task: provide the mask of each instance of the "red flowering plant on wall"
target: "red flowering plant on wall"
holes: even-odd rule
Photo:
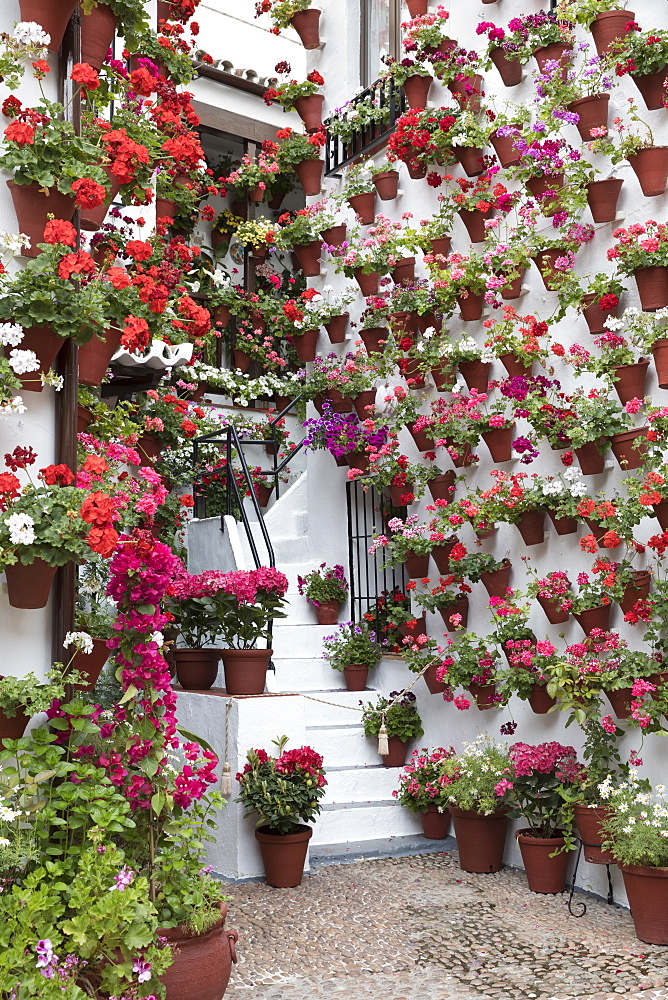
[[[295,106],[295,102],[301,98],[316,95],[325,82],[323,77],[316,69],[307,75],[306,80],[302,82],[292,79],[275,87],[268,88],[264,93],[263,98],[266,104],[270,106],[275,101],[283,106],[284,110],[292,110]]]
[[[451,134],[456,125],[459,109],[448,107],[431,110],[409,109],[397,119],[395,129],[388,141],[388,158],[392,161],[399,160],[416,169],[421,164],[435,164],[446,165],[454,162]]]
[[[528,822],[531,836],[541,838],[551,838],[564,835],[566,841],[564,849],[572,849],[574,845],[570,831],[569,794],[584,781],[585,767],[577,761],[576,749],[553,741],[534,746],[523,743],[513,744],[509,750],[511,765],[509,780],[503,783],[510,816],[524,818]]]
[[[495,651],[490,650],[488,639],[456,627],[456,639],[447,638],[447,643],[444,649],[438,648],[443,660],[436,670],[436,679],[448,686],[443,695],[444,700],[454,703],[459,710],[467,710],[472,703],[464,696],[455,696],[454,691],[459,687],[469,688],[473,685],[495,685],[500,664]],[[503,701],[503,695],[498,691],[492,695],[492,703],[500,705]]]

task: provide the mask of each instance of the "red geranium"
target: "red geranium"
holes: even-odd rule
[[[33,126],[25,122],[14,121],[4,131],[5,136],[8,141],[14,142],[18,145],[30,145],[34,144],[35,130]]]
[[[75,480],[74,475],[67,465],[63,464],[53,465],[53,464],[44,468],[39,471],[39,476],[46,485],[56,485],[69,486],[73,484]]]
[[[78,83],[87,90],[94,90],[98,88],[100,84],[99,78],[96,70],[89,63],[77,63],[73,66],[71,78],[74,82]]]
[[[82,178],[75,181],[72,185],[72,189],[76,196],[75,201],[76,205],[82,208],[91,209],[99,206],[103,204],[106,198],[107,194],[106,188],[91,179]]]
[[[73,247],[76,245],[77,232],[75,228],[69,221],[58,219],[53,219],[48,221],[45,227],[43,237],[44,242],[54,245],[61,244]]]
[[[93,258],[87,253],[83,251],[78,251],[74,253],[67,254],[61,259],[58,269],[58,274],[61,279],[66,280],[70,278],[73,274],[92,274],[96,272],[96,264]]]

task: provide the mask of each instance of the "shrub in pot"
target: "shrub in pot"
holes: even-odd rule
[[[388,699],[380,695],[374,703],[370,703],[364,708],[362,719],[366,737],[378,737],[378,750],[386,767],[404,766],[409,742],[422,736],[424,732],[416,704],[416,696],[409,691],[405,693],[391,692]]]
[[[333,669],[343,672],[348,690],[365,690],[369,670],[375,667],[382,654],[382,648],[375,633],[367,622],[349,622],[340,625],[337,633],[323,638],[324,657]]]
[[[274,887],[292,887],[300,884],[312,829],[307,824],[315,820],[321,809],[320,800],[324,795],[326,782],[322,756],[307,746],[294,750],[284,750],[289,738],[283,735],[272,742],[277,749],[277,756],[270,756],[262,749],[249,749],[244,770],[235,776],[240,785],[238,801],[244,804],[247,816],[255,814],[258,818],[255,836],[259,843],[268,884]]]
[[[304,577],[298,576],[298,588],[300,595],[306,596],[307,601],[316,608],[318,624],[323,625],[329,625],[336,624],[341,606],[347,598],[349,588],[345,575],[343,566],[327,567],[326,563],[322,563],[319,568],[314,570]]]
[[[61,664],[57,664],[47,673],[45,678],[41,680],[31,671],[21,676],[6,675],[0,676],[0,740],[9,739],[20,739],[30,718],[40,712],[46,711],[55,699],[64,699],[67,684],[78,679],[79,675],[70,673],[67,677],[67,669]]]
[[[424,835],[428,839],[443,839],[447,836],[450,820],[448,809],[448,780],[442,773],[442,763],[455,753],[452,747],[448,749],[440,748],[413,750],[410,760],[399,777],[399,788],[392,793],[401,805],[420,816]]]

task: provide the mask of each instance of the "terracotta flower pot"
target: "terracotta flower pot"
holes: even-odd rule
[[[619,603],[621,608],[624,613],[628,613],[638,601],[643,601],[647,599],[650,593],[652,578],[649,571],[634,571],[632,580],[627,586],[623,596]]]
[[[320,603],[316,608],[316,616],[318,625],[332,625],[337,624],[341,606],[341,602],[337,600],[332,600]]]
[[[615,389],[623,406],[631,400],[637,398],[642,399],[644,395],[647,369],[649,365],[649,360],[642,359],[638,363],[629,365],[618,366],[613,369],[615,376]],[[666,351],[665,363],[668,369],[668,351]],[[668,387],[668,381],[666,386],[661,386],[664,388]],[[665,344],[668,348],[668,339]]]
[[[437,840],[444,840],[448,835],[451,817],[448,811],[441,813],[436,805],[432,803],[427,807],[427,812],[423,812],[419,814],[423,830],[423,834],[426,839]]]
[[[645,461],[647,446],[646,438],[648,427],[643,427],[621,432],[612,436],[610,441],[612,450],[618,462],[623,469],[628,470],[641,467]]]
[[[472,453],[472,448],[470,443],[462,444],[453,440],[452,438],[447,437],[445,439],[451,461],[456,468],[461,468],[470,466],[473,462]]]
[[[414,75],[407,78],[402,86],[409,108],[420,109],[424,109],[426,105],[433,78],[429,76]]]
[[[668,945],[668,867],[635,866],[617,864],[622,874],[637,937],[641,940],[651,944]]]
[[[665,191],[668,178],[668,146],[660,146],[640,149],[634,154],[628,154],[627,159],[638,178],[644,196],[656,196],[661,194]]]
[[[252,360],[251,355],[245,350],[238,348],[234,348],[232,354],[234,369],[245,375],[250,369]]]
[[[434,501],[439,500],[450,503],[454,495],[456,474],[451,469],[446,472],[428,481],[428,487]]]
[[[664,389],[668,387],[668,338],[656,339],[652,347],[652,351],[659,387]],[[637,395],[642,398],[643,393],[641,392]],[[644,389],[644,379],[643,381],[643,391]]]
[[[369,670],[368,666],[363,665],[350,664],[343,668],[343,673],[346,684],[347,691],[363,691],[366,689]]]
[[[668,76],[668,66],[663,66],[662,68],[652,73],[640,75],[636,74],[631,74],[631,78],[636,85],[642,96],[648,110],[657,110],[662,108],[666,93],[664,86],[664,82]]]
[[[611,609],[611,605],[607,604],[585,610],[574,616],[587,636],[595,629],[600,629],[604,631],[608,630]]]
[[[528,700],[534,714],[547,714],[556,703],[556,699],[548,694],[546,686],[543,684],[534,683],[530,692]]]
[[[592,140],[591,129],[596,128],[607,128],[608,122],[609,94],[592,95],[578,99],[569,103],[568,110],[579,115],[579,121],[575,124],[581,137],[584,142]]]
[[[102,382],[112,357],[120,347],[121,329],[110,328],[106,330],[104,339],[94,336],[90,341],[79,348],[78,359],[79,368],[78,381],[84,385],[99,386]]]
[[[259,508],[265,508],[268,504],[272,494],[274,487],[273,485],[270,486],[264,483],[256,483],[254,489]]]
[[[606,690],[605,693],[612,707],[614,713],[617,718],[621,720],[627,719],[631,717],[631,702],[633,698],[632,691],[632,687],[613,690]]]
[[[303,190],[304,196],[316,196],[320,194],[322,183],[322,177],[324,166],[323,161],[317,158],[306,159],[294,165],[293,169],[298,178]]]
[[[5,567],[9,603],[12,607],[22,609],[40,609],[46,607],[57,567],[52,566],[37,556],[31,564],[24,564],[20,562]]]
[[[318,94],[314,94],[309,96],[297,98],[295,102],[295,109],[302,120],[307,132],[312,132],[321,131],[323,127],[322,118],[322,109],[324,101],[324,95]]]
[[[511,460],[512,456],[512,442],[515,429],[515,423],[511,422],[508,426],[502,427],[496,427],[482,433],[482,437],[488,448],[492,458],[495,463],[503,463]]]
[[[415,279],[415,257],[401,258],[391,270],[392,278],[396,285],[409,285],[413,283]]]
[[[470,210],[460,209],[457,214],[464,224],[467,230],[471,243],[475,243],[484,241],[486,234],[484,222],[494,216],[493,208],[483,212],[479,209]]]
[[[44,194],[44,189],[36,182],[25,185],[16,184],[13,180],[7,180],[7,185],[10,191],[17,220],[17,231],[29,237],[29,245],[24,246],[21,256],[36,257],[42,252],[37,249],[37,244],[43,242],[44,229],[48,220],[48,214],[53,214],[55,218],[70,221],[75,209],[74,199],[71,195],[63,194],[55,188],[48,189],[48,193]]]
[[[484,815],[471,810],[463,810],[452,804],[448,807],[453,823],[459,857],[459,866],[464,871],[483,874],[498,872],[503,866],[503,859],[508,826],[508,816],[503,812]]]
[[[303,363],[315,361],[317,343],[319,334],[319,330],[315,329],[299,334],[296,331],[292,333],[293,344],[299,360]]]
[[[87,654],[80,651],[75,652],[72,662],[72,670],[76,670],[86,677],[86,681],[79,685],[73,685],[78,690],[92,691],[110,655],[109,650],[104,639],[93,638],[93,651]]]
[[[398,367],[401,375],[409,384],[409,388],[416,390],[424,387],[425,383],[421,360],[418,358],[401,358],[398,362]]]
[[[590,475],[599,474],[603,471],[605,463],[605,455],[600,452],[597,447],[595,442],[588,442],[584,445],[575,449],[575,453],[578,459],[583,475]]]
[[[438,681],[436,677],[436,672],[439,667],[435,664],[431,664],[427,669],[423,675],[427,688],[431,694],[439,694],[444,692],[447,685],[443,682]]]
[[[371,412],[369,408],[373,407],[375,411],[376,389],[370,389],[362,392],[353,400],[353,404],[355,411],[361,420],[367,419]]]
[[[449,557],[455,542],[445,542],[433,546],[430,554],[434,561],[440,574],[444,576],[451,572],[450,567]]]
[[[453,632],[460,626],[466,628],[468,621],[469,604],[467,595],[462,595],[457,601],[439,608],[439,612],[448,631]],[[457,623],[452,621],[452,616],[457,616],[462,620]]]
[[[447,85],[449,89],[462,109],[476,113],[480,111],[481,105],[483,78],[480,74],[471,75],[464,76],[460,79],[450,81]]]
[[[373,182],[379,197],[383,200],[391,200],[397,197],[399,176],[398,171],[392,170],[376,174],[373,178]]]
[[[635,20],[635,15],[632,11],[612,9],[598,13],[590,25],[590,29],[598,55],[601,56],[605,54],[616,39],[623,39],[626,34],[626,23]]]
[[[359,451],[352,452],[348,452],[345,457],[349,468],[352,469],[358,469],[363,472],[367,472],[369,468],[369,457],[365,452]]]
[[[413,179],[423,179],[427,173],[427,164],[415,160],[411,160],[406,163],[407,170],[410,178]]]
[[[95,231],[99,230],[105,220],[112,202],[116,197],[120,189],[120,184],[107,168],[103,168],[107,176],[107,185],[108,189],[107,194],[103,203],[93,208],[80,208],[80,218],[81,228],[88,231]]]
[[[468,690],[475,702],[478,709],[482,711],[496,707],[497,703],[495,699],[496,691],[496,686],[494,683],[486,684],[480,684],[472,682],[468,686]]]
[[[79,404],[77,407],[77,434],[85,432],[90,423],[92,422],[93,416],[92,412]]]
[[[553,217],[560,207],[560,200],[558,192],[563,188],[564,174],[560,173],[528,178],[525,185],[533,197],[537,201],[544,216]],[[546,197],[549,192],[557,192],[553,195]]]
[[[426,430],[415,430],[415,424],[408,424],[408,429],[419,451],[424,452],[429,451],[433,451],[435,446],[433,439]]]
[[[162,442],[154,435],[145,433],[139,439],[135,448],[139,453],[142,464],[153,464],[160,458],[163,448]]]
[[[662,501],[661,503],[653,505],[653,511],[654,515],[658,520],[663,531],[668,530],[668,501]]]
[[[307,244],[300,244],[295,246],[294,251],[297,257],[301,269],[306,277],[316,277],[320,275],[321,255],[321,249],[322,245],[320,240],[312,241]]]
[[[330,402],[333,411],[339,413],[351,413],[353,408],[352,398],[344,396],[340,390],[331,387],[325,394],[325,398]]]
[[[521,82],[523,70],[522,65],[518,59],[512,59],[507,56],[502,48],[495,47],[490,50],[490,57],[498,72],[505,86],[510,87],[516,86]]]
[[[559,604],[557,600],[547,598],[537,595],[537,600],[544,612],[548,620],[552,624],[561,624],[567,622],[570,617],[569,612],[564,612],[559,609]]]
[[[578,528],[578,522],[576,518],[564,517],[557,517],[553,511],[548,510],[548,513],[558,536],[576,532]]]
[[[273,653],[273,649],[223,649],[219,652],[223,662],[225,678],[225,688],[228,695],[246,695],[263,694],[266,680],[266,674],[269,662]]]
[[[554,265],[557,259],[566,255],[566,250],[561,248],[554,248],[541,251],[532,258],[538,269],[542,277],[545,288],[549,291],[555,290],[559,285],[555,278],[561,273],[555,270]]]
[[[297,12],[292,17],[290,23],[299,36],[304,48],[308,50],[316,49],[320,46],[319,32],[320,10],[312,8],[307,10]]]
[[[451,236],[434,238],[430,239],[431,250],[432,254],[436,255],[449,256],[451,245]]]
[[[396,507],[406,506],[409,501],[403,497],[413,497],[414,485],[411,483],[407,483],[402,486],[390,485],[388,489],[392,503]]]
[[[499,569],[481,574],[481,580],[487,592],[490,597],[505,597],[508,589],[510,576],[512,569],[512,564],[508,558],[503,558],[503,564]]]
[[[369,225],[373,223],[375,218],[375,201],[376,195],[375,190],[352,196],[347,199],[348,203],[355,213],[359,218],[362,225]]]
[[[609,178],[604,180],[594,181],[586,185],[588,205],[591,211],[593,220],[598,223],[615,221],[617,213],[617,205],[623,182],[623,178]]]
[[[82,15],[81,24],[81,61],[89,64],[99,71],[112,44],[119,19],[107,4],[101,4],[86,15]]]
[[[366,273],[361,269],[357,269],[354,274],[355,280],[357,281],[363,296],[368,297],[378,293],[380,275],[376,272],[370,272]]]
[[[452,148],[455,156],[460,165],[469,177],[479,176],[483,171],[484,167],[482,161],[483,153],[483,149],[476,147],[456,147]]]
[[[390,337],[389,329],[383,327],[377,327],[373,328],[360,329],[359,333],[368,355],[375,353],[383,353],[385,345]]]
[[[412,579],[420,579],[428,576],[429,572],[429,554],[419,555],[407,550],[405,557],[404,566],[408,576]]]
[[[501,295],[503,300],[513,300],[519,298],[522,292],[523,281],[525,273],[525,269],[523,269],[521,273],[508,284],[501,289]]]
[[[267,882],[270,886],[278,888],[294,887],[301,884],[308,846],[313,831],[310,827],[299,825],[297,832],[280,835],[266,826],[255,830],[255,837],[259,844]]]
[[[460,362],[458,367],[469,389],[476,389],[480,392],[487,392],[489,384],[489,374],[491,367],[491,363],[477,360]]]
[[[57,53],[60,48],[61,42],[69,21],[77,5],[77,0],[19,0],[20,16],[20,21],[32,21],[40,25],[50,36],[49,51]]]
[[[519,531],[526,545],[533,545],[542,543],[544,539],[544,529],[545,511],[541,508],[524,512],[515,525]]]
[[[448,392],[452,390],[456,381],[456,368],[449,364],[445,363],[437,367],[431,368],[431,374],[436,388],[438,392]]]
[[[406,4],[411,18],[419,17],[427,13],[428,7],[428,0],[406,0]]]
[[[481,319],[484,305],[484,293],[477,294],[470,291],[467,295],[457,295],[457,301],[459,306],[461,319],[466,322],[473,322]]]
[[[324,242],[332,246],[339,246],[346,240],[347,226],[345,223],[340,225],[328,228],[321,231],[321,235]]]
[[[562,79],[566,79],[567,74],[572,52],[572,46],[564,43],[554,42],[544,46],[540,47],[533,52],[533,57],[542,73],[547,62],[552,61],[559,62],[562,67]]]
[[[514,147],[514,138],[511,136],[500,136],[497,131],[490,135],[490,142],[493,147],[503,169],[519,164],[521,157],[521,153]]]
[[[577,803],[574,807],[574,816],[579,838],[583,844],[583,851],[586,862],[597,864],[605,864],[614,863],[614,859],[611,853],[603,850],[600,846],[604,836],[600,825],[611,816],[612,811],[609,807],[601,806],[589,806]]]
[[[9,739],[20,739],[23,735],[30,718],[21,708],[16,708],[16,714],[12,717],[8,717],[3,710],[0,709],[0,740]]]
[[[570,853],[563,851],[554,857],[549,856],[565,844],[563,836],[548,838],[539,838],[532,835],[529,829],[517,831],[516,835],[525,869],[530,891],[545,894],[556,894],[564,891]]]
[[[230,978],[232,964],[237,962],[236,950],[237,932],[224,927],[227,914],[227,904],[220,903],[221,918],[205,934],[193,935],[184,927],[158,929],[159,935],[167,939],[167,946],[172,949],[173,962],[160,977],[160,981],[166,988],[165,1000],[188,1000],[195,995],[200,1000],[222,1000]]]
[[[177,207],[175,202],[166,198],[157,197],[155,202],[156,206],[156,218],[173,220],[176,215]]]
[[[530,375],[533,373],[533,363],[530,356],[518,357],[514,352],[510,351],[498,356],[510,377],[514,377]]]
[[[668,305],[668,265],[656,265],[638,268],[633,272],[641,302],[642,311],[653,312]]]
[[[618,305],[611,308],[600,309],[600,298],[590,292],[583,297],[581,303],[582,312],[588,327],[590,334],[595,335],[603,333],[606,330],[605,323],[609,316],[617,316],[618,309]]]
[[[403,767],[406,761],[409,743],[408,741],[404,741],[398,737],[388,737],[388,753],[382,756],[383,763],[385,767]]]
[[[335,344],[343,343],[345,340],[346,330],[349,318],[349,313],[348,312],[332,317],[329,321],[323,324],[327,331],[329,337],[330,343]]]
[[[175,648],[173,654],[178,681],[185,690],[206,690],[211,688],[215,682],[218,671],[218,665],[221,655],[220,651],[216,649],[181,649]]]

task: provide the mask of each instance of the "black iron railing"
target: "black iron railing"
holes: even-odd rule
[[[371,113],[369,117],[376,119],[356,128],[350,138],[346,140],[330,131],[326,121],[325,172],[326,177],[334,174],[342,167],[371,154],[386,144],[388,138],[394,130],[397,119],[403,114],[407,106],[405,96],[402,89],[396,86],[392,80],[379,80],[351,100],[347,106],[353,110],[361,105],[371,106]]]
[[[377,599],[385,592],[392,592],[396,587],[404,592],[406,581],[403,567],[385,567],[386,553],[381,549],[376,553],[369,553],[374,534],[391,534],[386,523],[394,516],[405,513],[405,508],[398,510],[392,506],[387,496],[371,487],[365,491],[358,482],[347,482],[347,490],[351,616],[353,621],[361,621],[366,611],[375,611]]]

